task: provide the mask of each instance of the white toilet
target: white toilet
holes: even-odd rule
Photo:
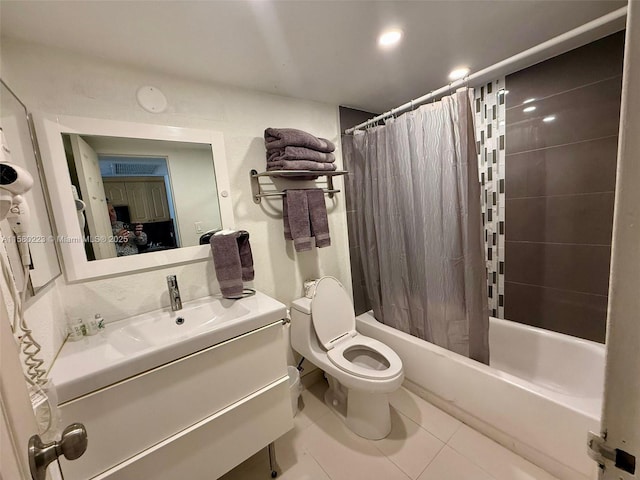
[[[334,277],[323,277],[316,282],[312,298],[302,298],[292,302],[291,315],[291,344],[295,350],[326,373],[330,386],[325,395],[325,402],[341,416],[352,431],[367,439],[384,439],[391,430],[390,412],[388,394],[400,387],[404,377],[402,361],[392,349],[380,342],[357,332],[353,305],[343,286]]]

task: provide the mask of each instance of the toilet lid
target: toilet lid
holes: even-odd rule
[[[354,308],[349,296],[341,284],[333,277],[323,277],[317,281],[313,298],[311,304],[311,312],[313,325],[318,339],[327,350],[333,349],[333,342],[338,339],[343,337],[348,334],[354,334],[356,325]]]

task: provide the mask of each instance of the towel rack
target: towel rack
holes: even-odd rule
[[[344,175],[349,172],[344,170],[328,171],[323,171],[279,170],[275,171],[257,172],[254,168],[250,172],[251,187],[254,203],[259,204],[263,197],[285,196],[287,194],[282,191],[263,191],[262,186],[259,181],[259,177],[291,177],[293,178],[303,176],[327,176],[327,188],[323,189],[323,192],[328,194],[331,199],[335,193],[339,193],[340,189],[335,189],[333,185],[333,176]]]

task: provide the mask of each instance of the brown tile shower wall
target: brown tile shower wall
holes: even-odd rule
[[[506,123],[506,157],[505,180],[506,190],[505,297],[505,315],[507,319],[604,343],[611,243],[624,40],[624,32],[619,32],[506,77],[507,98]],[[524,112],[525,107],[535,107],[534,111]]]
[[[354,307],[357,315],[365,312],[371,309],[371,305],[366,292],[366,289],[360,256],[360,246],[356,234],[356,220],[358,213],[354,207],[353,195],[354,191],[352,172],[344,177],[348,230],[349,248],[351,267],[352,285],[354,301]],[[340,106],[339,111],[341,132],[353,127],[377,115],[373,113]],[[347,158],[343,158],[345,170],[352,171],[349,167]]]

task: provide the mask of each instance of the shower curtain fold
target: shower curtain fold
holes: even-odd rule
[[[468,89],[462,89],[454,94],[388,121],[386,125],[344,137],[343,153],[353,174],[352,200],[357,213],[356,231],[367,292],[376,318],[384,323],[460,354],[485,363],[489,360],[488,337],[488,313],[480,205],[480,191],[472,113]]]

